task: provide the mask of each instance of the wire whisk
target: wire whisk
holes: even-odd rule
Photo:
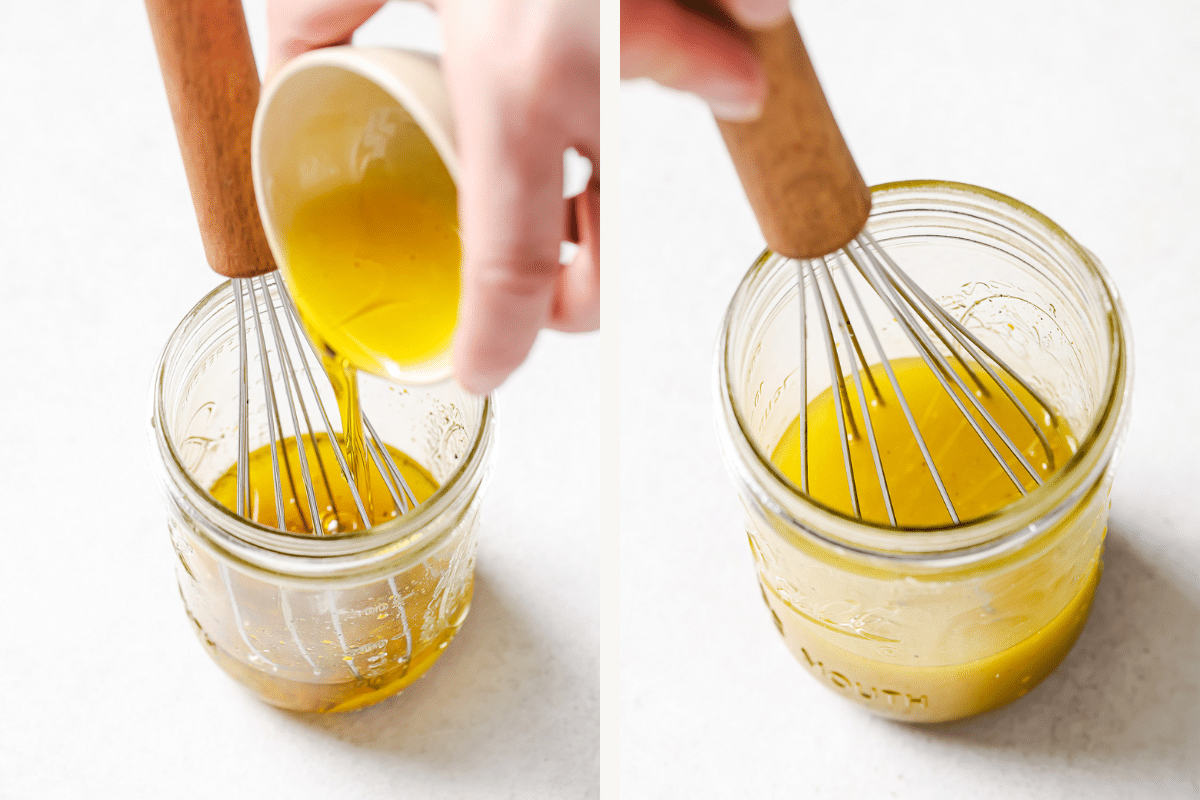
[[[1018,492],[994,491],[988,498],[1020,497],[1054,470],[1058,417],[1042,395],[904,272],[867,229],[873,198],[836,124],[793,18],[768,29],[739,31],[755,52],[769,80],[760,117],[749,121],[717,121],[769,249],[795,261],[799,288],[800,330],[799,380],[804,407],[796,421],[798,436],[788,439],[786,456],[791,470],[793,450],[799,450],[796,486],[812,500],[834,502],[818,495],[841,490],[825,482],[835,467],[822,463],[820,492],[812,492],[808,390],[814,365],[809,363],[810,335],[821,339],[810,349],[824,352],[851,514],[858,519],[885,517],[893,528],[917,523],[898,519],[894,487],[920,470],[904,441],[910,433],[952,524],[962,522],[963,494],[959,474],[951,491],[934,455],[959,443],[959,431],[931,443],[917,423],[924,417],[943,419],[940,398],[914,409],[895,372],[897,352],[886,353],[879,332],[894,321],[903,333],[892,349],[923,360],[968,427],[987,449],[982,459],[993,459]],[[873,472],[882,496],[883,513],[876,515],[873,489],[870,514],[864,515],[861,493],[868,476],[856,474],[851,451],[855,443],[866,442],[869,459],[856,447],[860,470]],[[1013,430],[1027,423],[1045,457],[1037,467],[1013,438]],[[871,411],[894,401],[903,413],[904,424],[889,415],[887,441],[880,441]],[[962,454],[973,466],[971,481],[997,471],[976,459],[974,442]],[[924,500],[914,500],[914,517],[932,517]],[[915,477],[903,487],[916,499],[924,484]],[[726,24],[735,24],[711,3],[704,7]],[[981,496],[968,515],[990,512]],[[824,416],[818,433],[824,438],[835,425]],[[894,484],[885,473],[885,447],[890,453]]]
[[[824,353],[835,396],[833,403],[853,515],[863,517],[849,443],[857,439],[866,441],[890,525],[899,524],[869,408],[887,403],[871,364],[879,364],[895,397],[948,514],[955,524],[962,521],[893,367],[893,357],[885,350],[877,328],[887,321],[872,319],[857,282],[879,299],[885,313],[900,326],[904,339],[927,365],[958,411],[1021,495],[1027,494],[1025,475],[1037,486],[1043,483],[1042,475],[981,400],[1002,391],[1031,429],[1044,453],[1049,471],[1055,469],[1055,454],[1042,425],[1054,428],[1059,422],[1051,405],[1005,361],[925,291],[895,261],[866,229],[834,254],[814,259],[794,259],[798,278],[800,330],[800,354],[798,373],[802,396],[806,397],[809,380],[809,314],[815,312],[819,341],[813,349]],[[798,416],[800,450],[798,487],[809,494],[808,409]],[[1008,382],[1016,383],[1045,414],[1041,425]],[[874,358],[868,358],[860,332],[864,332]],[[856,409],[849,396],[851,383],[858,401]]]
[[[273,483],[266,495],[273,500],[278,528],[286,531],[289,507],[296,513],[298,532],[319,535],[371,528],[372,520],[369,497],[350,467],[348,431],[337,432],[321,395],[330,393],[330,385],[315,348],[302,332],[295,306],[277,272],[232,280],[239,349],[238,441],[236,471],[236,513],[245,518],[253,513],[250,458],[252,386],[260,376]],[[418,501],[390,452],[366,415],[362,414],[362,448],[375,466],[398,515],[412,510]],[[352,499],[356,523],[349,523],[336,498],[347,495]],[[321,451],[332,454],[336,462],[331,465]],[[331,445],[327,448],[317,447],[322,439]],[[321,427],[313,426],[315,415]]]

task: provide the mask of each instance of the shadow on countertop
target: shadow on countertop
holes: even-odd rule
[[[989,756],[1003,757],[1006,752],[1023,760],[1044,760],[1078,766],[1100,762],[1149,768],[1169,786],[1200,788],[1200,582],[1191,596],[1147,560],[1123,531],[1133,527],[1113,520],[1107,537],[1103,576],[1098,588],[1090,618],[1077,644],[1058,669],[1028,696],[1006,707],[963,722],[911,729],[917,734],[988,751]]]
[[[555,656],[560,647],[534,630],[535,620],[526,619],[481,568],[477,573],[471,610],[459,634],[427,674],[395,697],[361,711],[325,715],[279,712],[345,743],[374,752],[403,767],[425,772],[454,773],[461,786],[484,785],[507,789],[515,796],[548,796],[575,787],[568,796],[590,796],[599,782],[598,668],[590,674],[572,674],[564,660]]]

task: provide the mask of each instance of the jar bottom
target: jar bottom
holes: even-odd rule
[[[461,627],[469,611],[473,590],[473,580],[466,587],[458,614],[435,638],[416,649],[406,663],[395,665],[366,678],[349,675],[345,681],[302,681],[276,675],[247,663],[213,641],[193,617],[194,628],[205,650],[223,671],[262,701],[282,709],[302,712],[333,713],[357,710],[372,705],[397,694],[423,676],[442,655]]]
[[[954,721],[999,708],[1024,696],[1058,666],[1076,642],[1088,617],[1102,569],[1099,554],[1082,587],[1060,613],[1039,631],[1003,651],[966,663],[929,667],[911,667],[864,658],[830,642],[819,632],[825,630],[794,609],[765,586],[762,594],[788,647],[810,674],[841,696],[881,716],[912,723],[936,723]]]

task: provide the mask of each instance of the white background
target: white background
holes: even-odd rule
[[[724,307],[763,244],[713,123],[700,102],[647,85],[626,85],[621,101],[621,777],[625,798],[1200,798],[1200,548],[1198,443],[1200,247],[1194,234],[1200,211],[1200,10],[1190,2],[1008,2],[805,0],[793,6],[830,101],[868,183],[928,177],[976,183],[1018,198],[1051,217],[1103,260],[1121,291],[1132,322],[1136,352],[1133,419],[1113,496],[1105,569],[1090,622],[1065,663],[1037,689],[1011,707],[959,724],[917,728],[874,718],[814,682],[785,649],[759,596],[737,501],[716,451],[711,390],[713,350]]]
[[[206,267],[142,3],[0,2],[0,521],[0,798],[588,798],[597,796],[600,623],[596,459],[604,437],[597,425],[599,337],[542,336],[530,361],[498,395],[498,465],[485,501],[475,600],[462,632],[430,673],[398,697],[363,712],[326,716],[287,714],[257,702],[211,663],[191,631],[175,588],[174,563],[149,445],[149,390],[154,362],[175,324],[219,279]],[[438,32],[427,12],[395,5],[363,29],[361,42],[433,45]],[[265,54],[265,19],[262,1],[247,4],[259,62]]]

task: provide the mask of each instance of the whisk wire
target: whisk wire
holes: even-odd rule
[[[401,513],[406,512],[417,505],[417,501],[390,453],[368,418],[364,414],[363,419],[364,426],[368,433],[370,442],[373,447],[372,456],[388,490],[396,504],[397,509],[402,509]]]
[[[864,329],[951,521],[956,525],[961,521],[947,486],[881,340],[881,330],[875,327],[855,283],[860,279],[877,296],[882,308],[893,320],[967,424],[1021,496],[1030,491],[1016,470],[1023,470],[1037,486],[1045,480],[993,414],[982,400],[994,403],[1003,395],[1021,415],[1046,455],[1046,467],[1054,468],[1054,457],[1048,435],[1035,418],[1036,408],[1023,402],[1016,392],[1023,390],[1045,413],[1046,422],[1057,425],[1056,415],[1044,398],[966,327],[904,272],[871,234],[865,230],[836,254],[814,260],[796,259],[800,332],[800,360],[797,373],[805,410],[799,417],[800,490],[808,494],[810,481],[808,398],[809,302],[816,311],[813,327],[822,342],[831,378],[832,403],[853,516],[862,519],[862,500],[851,452],[852,442],[866,440],[890,525],[899,525],[874,418],[892,398],[886,397],[865,352],[860,330]],[[851,383],[858,397],[857,410],[849,397]]]
[[[1023,416],[1040,442],[1047,457],[1048,467],[1054,469],[1054,455],[1047,437],[1024,404],[1020,402],[1014,392],[989,364],[988,358],[1009,376],[1030,395],[1046,414],[1050,425],[1057,425],[1057,417],[1052,407],[1037,390],[1012,369],[991,349],[981,341],[931,297],[899,267],[886,251],[874,239],[869,232],[864,231],[863,236],[909,291],[914,295],[941,320],[951,334],[969,354],[972,360],[981,366],[1006,395]]]
[[[386,466],[378,455],[378,445],[370,436],[364,438],[365,448],[383,479],[385,488],[391,498],[398,513],[403,513],[408,510],[407,501],[396,489],[392,481],[392,477],[389,473]]]
[[[797,260],[799,325],[800,339],[800,356],[798,368],[801,400],[806,409],[808,404],[807,390],[807,345],[806,300],[804,262]],[[800,413],[799,418],[800,428],[799,432],[801,445],[800,452],[800,487],[802,492],[808,493],[807,413]]]
[[[282,427],[278,424],[278,408],[276,403],[267,347],[264,335],[253,278],[248,283],[251,302],[250,306],[255,323],[255,332],[259,345],[260,365],[262,369],[264,391],[266,398],[265,408],[268,418],[269,451],[271,456],[274,494],[278,524],[282,527],[285,516],[285,509],[280,476],[279,451],[283,441]],[[264,297],[265,302],[271,302],[269,294]]]
[[[1018,448],[982,405],[955,370],[950,366],[913,317],[903,298],[882,279],[882,266],[865,247],[860,249],[866,258],[853,262],[890,310],[914,346],[923,353],[927,362],[935,367],[933,374],[971,427],[1021,494],[1027,493],[1023,483],[1016,475],[972,413],[967,409],[959,395],[965,397],[997,437],[1038,484],[1043,481]]]
[[[345,455],[335,435],[331,421],[320,395],[310,364],[304,356],[306,339],[302,338],[296,319],[297,315],[293,302],[281,284],[277,284],[280,296],[287,312],[284,316],[287,321],[296,345],[297,352],[301,354],[299,360],[327,434],[332,445],[331,449],[349,489],[358,514],[365,528],[370,526],[369,517]],[[328,475],[321,469],[328,486]],[[330,488],[331,506],[333,493]],[[336,514],[337,509],[333,506]]]
[[[288,589],[280,587],[279,597],[281,614],[285,622],[285,626],[288,630],[299,653],[313,671],[314,675],[320,675],[320,670],[309,654],[308,649],[302,642],[291,606]]]
[[[363,677],[355,664],[350,652],[342,627],[340,613],[337,607],[336,599],[333,590],[326,590],[326,601],[329,609],[330,619],[337,639],[344,656],[343,660],[356,680],[362,680]]]
[[[364,529],[373,525],[354,474],[350,468],[344,442],[338,438],[318,387],[309,358],[320,358],[312,344],[300,331],[295,306],[278,275],[233,280],[239,340],[239,390],[237,486],[237,512],[244,517],[250,513],[249,442],[249,343],[252,334],[257,343],[262,374],[268,439],[278,528],[285,531],[285,485],[291,492],[303,530],[320,536],[329,533],[323,525],[314,477],[323,482],[335,519],[340,519],[332,483],[332,476],[317,445],[318,437],[305,395],[311,397]],[[367,433],[363,443],[378,471],[399,515],[416,507],[417,499],[373,425],[363,413],[360,417]],[[289,419],[297,453],[295,466],[289,454],[283,419]],[[272,350],[279,377],[273,379]],[[283,381],[282,397],[275,385],[275,380]],[[316,465],[309,459],[309,446]],[[286,414],[280,407],[286,401]]]
[[[321,530],[320,520],[321,516],[314,489],[312,475],[303,441],[297,409],[297,405],[304,409],[304,403],[298,382],[273,302],[267,302],[266,309],[280,361],[282,377],[293,429],[302,481],[309,507],[312,531],[317,532]],[[315,446],[316,439],[310,426],[308,430],[310,442],[314,445],[314,452],[318,452]],[[262,280],[264,294],[267,289],[266,276]],[[284,528],[284,521],[280,519],[280,527]],[[295,384],[295,394],[293,394],[293,384]]]
[[[401,621],[406,646],[404,654],[397,657],[397,662],[406,664],[410,662],[412,653],[413,641],[403,597],[397,587],[393,577],[389,577],[387,581],[394,601],[393,604]]]
[[[971,365],[971,360],[963,356],[963,351],[956,342],[950,340],[923,306],[906,293],[905,288],[893,275],[884,270],[877,261],[876,267],[891,289],[893,296],[904,303],[907,310],[911,311],[924,326],[924,330],[932,333],[948,355],[956,361],[969,380],[984,397],[990,396],[990,391]],[[944,375],[953,380],[950,373],[943,371]],[[940,352],[935,346],[932,351]]]
[[[813,272],[812,286],[817,308],[825,334],[822,338],[824,343],[830,373],[834,378],[837,394],[833,404],[839,433],[839,439],[852,509],[855,516],[862,517],[849,447],[850,437],[848,426],[853,425],[845,383],[839,359],[836,352],[832,330],[822,291],[813,266],[810,262],[809,267]],[[858,438],[856,429],[853,434],[853,438]]]
[[[849,341],[845,343],[847,352],[852,349],[870,386],[876,402],[883,404],[884,400],[871,370],[845,306],[834,282],[834,272],[828,256],[813,262],[820,263],[824,266],[831,289],[830,293],[836,304],[837,317],[840,325],[849,334]]]
[[[815,273],[819,265],[830,288],[830,293],[837,300],[834,305],[844,345],[847,351],[851,350],[853,341],[853,351],[857,354],[860,364],[855,364],[851,358],[850,371],[857,393],[867,440],[890,524],[896,526],[896,518],[874,431],[861,375],[865,374],[870,375],[869,365],[851,329],[846,310],[839,295],[826,259],[812,261]],[[870,382],[877,399],[881,399],[873,378]],[[844,378],[840,374],[837,379],[844,385]]]
[[[247,650],[251,653],[251,660],[259,660],[273,668],[278,668],[277,664],[264,654],[260,649],[255,646],[247,632],[247,626],[242,615],[232,584],[229,567],[224,563],[220,563],[219,570],[229,601],[234,620],[234,626]]]
[[[239,361],[238,440],[238,451],[236,471],[236,513],[240,516],[247,516],[246,506],[249,495],[249,471],[248,467],[249,439],[248,423],[249,407],[247,338],[243,294],[243,279],[235,279],[233,283],[236,316],[239,335],[238,339]]]
[[[286,295],[282,290],[278,277],[274,277],[275,285],[280,297],[284,299],[284,319],[291,334],[291,342],[295,343],[302,371],[306,374],[314,398],[319,404],[320,400],[307,360],[304,356],[304,349],[295,324],[287,310]],[[295,383],[296,395],[299,401],[300,412],[305,422],[305,428],[308,432],[310,442],[315,443],[317,438],[308,409],[308,405],[304,400],[304,393],[297,374],[289,357],[288,364],[288,372]],[[313,453],[322,482],[324,486],[329,505],[335,516],[340,514],[324,460],[319,447],[313,446]]]
[[[304,507],[301,503],[301,494],[297,487],[295,470],[287,445],[287,436],[284,429],[284,417],[278,406],[279,392],[274,390],[269,398],[275,406],[274,418],[281,464],[300,522],[301,529],[306,532],[316,531],[318,518],[306,519]],[[303,438],[296,424],[288,378],[289,372],[283,360],[286,355],[286,348],[277,327],[273,327],[271,332],[276,354],[279,359],[280,367],[279,375],[284,384],[288,405],[291,410],[293,438],[296,444],[298,457],[302,462],[306,461],[303,445]],[[258,277],[259,288],[265,301],[265,307],[269,309],[273,306],[265,277]],[[312,484],[306,469],[301,469],[300,474],[301,481],[306,487]],[[281,516],[276,524],[281,530],[286,530],[286,521]]]
[[[847,276],[845,283],[854,304],[860,315],[894,393],[920,451],[924,462],[929,470],[943,503],[953,522],[957,524],[960,520],[925,440],[917,424],[913,413],[871,320],[852,280]],[[848,252],[852,261],[854,256]]]

